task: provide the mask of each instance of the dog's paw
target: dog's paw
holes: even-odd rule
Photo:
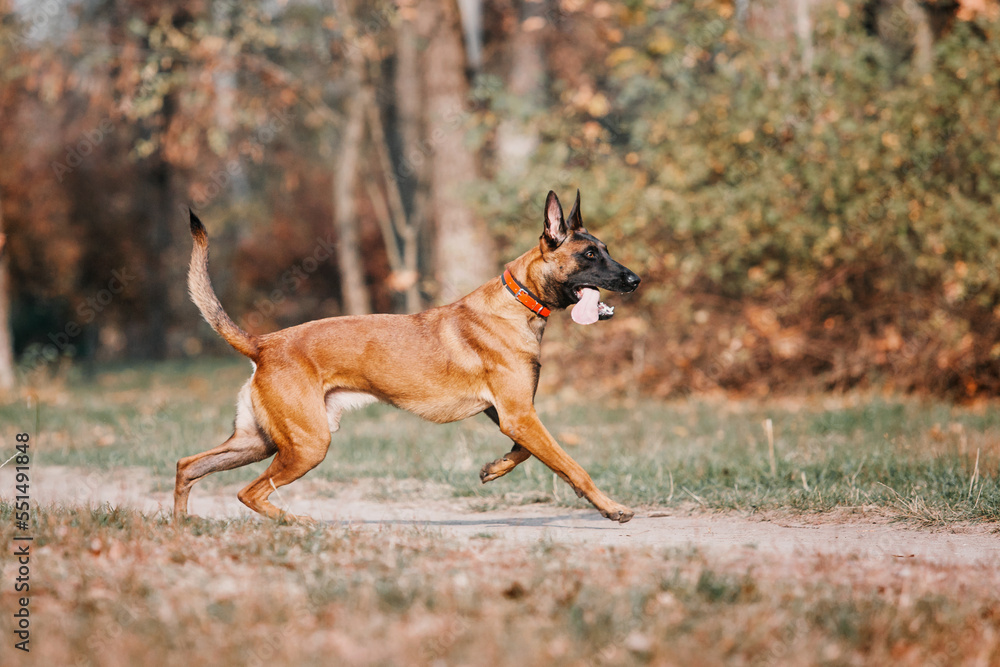
[[[486,464],[482,468],[479,475],[483,484],[494,480],[504,475],[514,467],[509,460],[502,458]]]
[[[632,519],[634,515],[633,511],[627,507],[619,505],[606,510],[602,510],[601,513],[604,517],[616,522],[625,523]]]
[[[277,520],[279,524],[286,525],[295,525],[307,527],[316,527],[320,522],[308,515],[301,515],[286,513],[282,513]]]

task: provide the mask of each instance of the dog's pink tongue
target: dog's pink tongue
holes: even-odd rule
[[[579,302],[574,306],[571,312],[571,316],[574,322],[583,325],[593,324],[599,320],[598,308],[599,298],[599,291],[592,288],[583,288]]]

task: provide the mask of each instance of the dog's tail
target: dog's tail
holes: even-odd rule
[[[208,260],[209,256],[207,232],[200,220],[191,211],[190,216],[190,228],[194,243],[188,274],[188,286],[190,297],[197,306],[204,318],[221,337],[239,352],[255,361],[259,353],[258,338],[243,330],[226,314],[213,289],[208,272]]]

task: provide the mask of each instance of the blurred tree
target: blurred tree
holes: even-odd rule
[[[365,58],[360,41],[365,38],[355,28],[351,8],[347,0],[337,0],[336,5],[338,17],[344,28],[345,48],[347,67],[342,82],[346,100],[346,120],[339,145],[336,149],[336,163],[333,176],[333,187],[338,264],[342,280],[341,289],[344,312],[349,315],[360,315],[371,313],[370,299],[365,279],[359,241],[358,220],[355,204],[361,145],[364,138],[366,106],[364,82],[367,77]]]
[[[930,72],[933,64],[933,48],[935,37],[928,5],[914,0],[868,0],[863,9],[867,19],[868,29],[879,37],[885,48],[884,64],[891,71],[908,70],[917,79]]]
[[[482,60],[483,0],[457,0],[457,6],[460,16],[468,66],[473,70],[479,70]]]
[[[187,32],[194,19],[181,2],[177,4],[131,0],[117,4],[117,23],[123,27],[139,18],[152,29],[139,37],[138,47],[142,53],[162,56],[157,59],[149,58],[147,64],[160,88],[155,113],[139,114],[137,129],[144,146],[137,167],[141,176],[137,185],[142,191],[139,197],[145,208],[145,223],[142,238],[144,277],[140,286],[143,308],[132,315],[145,321],[132,321],[145,333],[132,336],[129,341],[132,353],[145,358],[164,359],[168,352],[167,335],[183,310],[173,286],[184,284],[185,264],[179,251],[180,228],[175,186],[176,165],[185,161],[187,148],[182,141],[170,141],[171,134],[179,130],[183,119],[177,117],[178,97],[189,77],[187,52],[191,46]],[[126,50],[134,38],[131,25],[129,30],[112,30],[112,46]],[[146,136],[156,138],[145,142]]]
[[[957,20],[936,39],[930,68],[913,44],[918,31],[900,6],[900,58],[890,57],[884,34],[869,29],[861,5],[812,6],[812,75],[803,77],[803,56],[787,53],[797,34],[791,11],[774,41],[756,38],[754,28],[742,31],[734,9],[725,3],[682,3],[654,0],[626,5],[594,4],[614,19],[595,28],[604,39],[584,38],[595,24],[583,10],[562,18],[561,44],[589,45],[593,91],[556,81],[552,91],[561,100],[538,116],[540,143],[523,178],[491,180],[479,205],[511,239],[528,235],[516,229],[527,201],[522,183],[545,183],[561,170],[582,190],[586,218],[627,264],[643,275],[644,283],[629,308],[636,316],[613,320],[594,334],[605,339],[603,365],[617,352],[620,366],[633,372],[598,376],[610,386],[623,389],[638,381],[657,395],[716,388],[755,392],[804,383],[824,388],[846,388],[875,383],[965,397],[1000,392],[1000,229],[994,224],[1000,189],[1000,157],[995,136],[1000,123],[1000,10]],[[503,122],[483,113],[484,136]],[[572,359],[580,377],[599,377]],[[614,45],[601,56],[595,43]]]
[[[0,391],[12,389],[15,383],[13,340],[10,327],[10,287],[8,275],[8,264],[5,254],[6,236],[4,232],[2,192],[0,195]]]
[[[646,280],[622,316],[593,331],[630,371],[606,379],[664,394],[691,388],[771,386],[807,376],[826,386],[848,387],[883,372],[905,386],[968,394],[1000,390],[1000,278],[995,219],[1000,173],[996,136],[1000,63],[996,0],[927,3],[916,0],[729,2],[497,0],[481,4],[484,41],[470,102],[469,62],[455,1],[355,2],[352,26],[328,4],[108,0],[73,2],[65,15],[20,11],[1,0],[0,186],[16,354],[117,356],[190,355],[216,343],[185,298],[183,276],[189,244],[179,209],[191,202],[212,220],[220,295],[235,316],[259,332],[344,311],[419,310],[423,297],[450,300],[495,275],[494,238],[512,252],[537,238],[536,226],[521,224],[542,189],[581,186],[586,218]],[[135,278],[106,305],[109,279],[123,270]],[[467,195],[476,182],[484,195],[476,206]],[[347,303],[367,291],[369,306]]]
[[[8,264],[5,251],[6,239],[3,212],[3,183],[0,181],[0,391],[12,389],[15,383],[13,340],[11,328],[10,295],[10,287]],[[11,26],[5,24],[10,16],[8,0],[0,0],[0,72],[7,72],[13,63],[9,61],[11,55],[9,46],[14,35]],[[0,95],[0,118],[4,118],[5,112],[4,95]],[[0,85],[10,85],[7,81],[0,80]]]
[[[422,55],[422,78],[424,87],[425,149],[429,161],[430,207],[435,226],[433,259],[439,301],[446,302],[464,295],[493,276],[496,266],[494,242],[486,227],[465,199],[478,176],[477,160],[470,146],[466,143],[464,130],[469,120],[469,85],[466,75],[466,54],[462,39],[462,29],[456,0],[418,0],[414,3],[419,36],[426,45]]]
[[[509,104],[502,111],[503,117],[498,126],[496,142],[500,168],[515,177],[523,174],[538,144],[538,132],[534,118],[542,108],[544,101],[546,64],[542,38],[549,8],[546,0],[515,0],[512,10],[515,26],[512,30],[513,35],[509,42],[508,67],[506,79]]]
[[[413,219],[406,211],[391,155],[390,145],[374,92],[369,84],[364,93],[376,172],[382,176],[368,182],[369,197],[382,233],[387,259],[391,272],[388,278],[388,284],[393,291],[403,296],[403,312],[415,313],[423,309],[418,285],[419,269],[419,220]],[[384,190],[379,190],[376,183],[381,181]],[[413,216],[422,214],[414,210]]]
[[[428,187],[427,161],[421,151],[423,96],[421,82],[421,64],[416,23],[417,11],[416,0],[401,0],[399,7],[400,14],[396,34],[396,69],[394,81],[396,128],[400,144],[394,166],[389,173],[399,192],[407,225],[407,230],[402,252],[405,273],[401,278],[407,294],[406,310],[413,313],[421,310],[418,282],[420,268],[418,264],[421,241],[426,236],[428,199]]]
[[[376,86],[383,65],[382,50],[375,35],[360,33],[356,27],[358,20],[349,15],[346,3],[338,2],[338,9],[345,18],[344,52],[349,65],[344,83],[351,91],[346,102],[348,119],[344,137],[345,146],[337,150],[341,161],[350,161],[355,170],[361,167],[357,154],[367,125],[369,142],[365,147],[370,177],[365,178],[365,191],[380,231],[390,272],[385,282],[396,296],[402,296],[401,310],[417,313],[421,308],[418,280],[418,220],[422,215],[423,193],[417,208],[416,189],[410,187],[411,207],[407,210],[401,180],[408,180],[416,175],[402,163],[398,169],[394,162]],[[400,134],[406,134],[404,145],[415,136],[419,141],[419,78],[413,70],[414,82],[402,83],[396,78],[405,99],[396,105]],[[341,250],[341,270],[345,280],[358,284],[357,278],[351,279],[349,273],[360,273],[361,259],[357,244],[353,243],[350,250]],[[338,214],[338,223],[343,239],[357,239],[357,231],[348,228],[359,224],[351,197],[350,216]],[[400,36],[413,33],[409,21],[402,19],[398,29]],[[406,50],[416,45],[405,36],[393,41]],[[404,71],[416,65],[397,58],[397,66]],[[339,201],[348,195],[346,184],[337,197]],[[391,48],[393,40],[382,40],[387,48]],[[406,56],[417,60],[414,53]],[[350,313],[350,302],[345,299]]]
[[[815,51],[813,31],[813,23],[811,13],[810,0],[794,0],[795,29],[799,44],[802,73],[807,75],[812,73],[815,56]]]

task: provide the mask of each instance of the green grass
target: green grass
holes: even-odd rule
[[[193,520],[180,527],[129,510],[102,508],[41,508],[35,512],[31,564],[32,664],[119,665],[153,663],[160,665],[227,665],[430,664],[499,665],[660,664],[849,665],[994,664],[1000,657],[1000,599],[996,568],[984,565],[943,570],[937,565],[834,557],[797,560],[792,571],[784,561],[717,559],[696,550],[625,549],[546,542],[523,546],[492,539],[454,542],[432,531],[408,529],[353,531],[349,528],[285,526],[254,520]],[[12,593],[1,595],[0,634],[13,636]],[[0,500],[0,538],[9,544],[13,536],[11,504]],[[11,564],[10,553],[2,554],[0,565]]]
[[[760,401],[695,398],[665,403],[640,402],[636,405],[571,402],[539,395],[539,413],[549,429],[613,499],[639,506],[672,506],[695,503],[706,508],[751,512],[780,509],[809,512],[876,507],[903,518],[929,523],[1000,520],[1000,412],[988,405],[972,408],[908,398],[853,395]],[[37,405],[28,405],[23,397],[0,405],[3,438],[25,428],[32,432],[36,465],[145,468],[169,487],[177,459],[219,444],[231,433],[235,395],[250,371],[244,362],[203,361],[108,369],[86,377],[76,370],[60,384],[38,389]],[[478,482],[478,468],[506,452],[511,444],[484,415],[441,427],[385,406],[374,406],[345,416],[325,462],[308,476],[342,481],[360,477],[416,478],[449,485],[457,496],[478,496],[482,508],[546,497],[568,505],[585,506],[564,484],[553,486],[551,472],[532,459],[507,476],[484,486]],[[265,463],[211,476],[201,484],[243,484],[266,467]],[[766,418],[773,424],[774,471],[763,422]]]
[[[150,661],[166,665],[462,664],[467,665],[737,664],[774,665],[992,664],[1000,659],[1000,575],[993,564],[952,566],[916,559],[740,554],[557,542],[513,543],[487,531],[465,541],[426,527],[283,526],[252,517],[223,521],[194,517],[176,526],[164,515],[148,516],[125,508],[32,507],[32,657],[37,664],[118,665]],[[700,398],[666,403],[582,403],[541,395],[540,412],[549,429],[612,497],[642,507],[702,506],[711,510],[812,512],[869,510],[927,523],[997,520],[1000,418],[991,406],[963,407],[899,397],[850,396],[748,401]],[[230,433],[235,394],[249,373],[246,364],[212,361],[108,369],[86,376],[77,371],[0,405],[0,437],[11,452],[14,432],[30,431],[34,470],[49,465],[142,469],[170,489],[176,459],[218,444]],[[485,416],[441,427],[380,405],[347,415],[325,462],[309,476],[343,481],[357,477],[428,479],[471,499],[471,509],[501,509],[514,503],[551,501],[586,507],[538,461],[529,460],[506,477],[484,486],[478,483],[478,467],[507,451],[510,443]],[[10,580],[0,598],[0,635],[11,637],[15,603]],[[212,476],[202,484],[244,484],[262,465]],[[14,532],[12,505],[0,498],[0,539],[11,545]],[[0,572],[15,571],[10,549],[0,555]],[[773,424],[774,472],[763,421]]]

